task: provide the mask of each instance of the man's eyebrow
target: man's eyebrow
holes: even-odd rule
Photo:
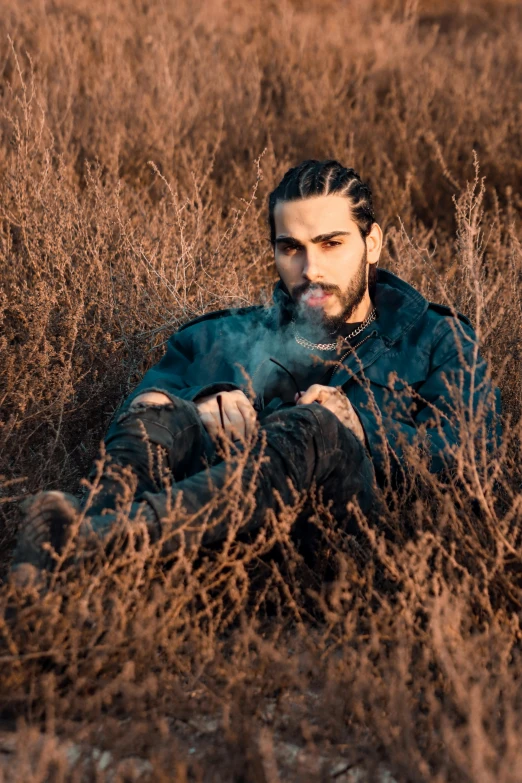
[[[317,236],[311,240],[312,243],[317,244],[331,239],[338,236],[345,236],[350,235],[351,232],[347,231],[334,231],[327,234],[323,234]]]
[[[277,243],[275,244],[291,244],[298,245],[300,244],[298,240],[290,236],[280,235],[280,236],[276,238],[275,242]]]
[[[340,236],[348,236],[352,232],[346,231],[340,231],[334,231],[327,234],[322,234],[315,237],[311,240],[312,243],[317,244],[327,241],[335,237]],[[277,245],[278,244],[300,245],[302,243],[295,238],[290,236],[280,235],[282,236],[277,237],[275,241]]]

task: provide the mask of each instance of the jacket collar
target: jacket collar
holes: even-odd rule
[[[377,275],[376,291],[374,301],[378,316],[375,327],[385,343],[389,345],[399,340],[416,322],[426,312],[429,303],[415,288],[388,270],[378,268]],[[275,305],[280,309],[282,322],[288,321],[291,317],[292,301],[288,291],[283,282],[279,281],[274,288],[273,297]]]
[[[397,342],[418,320],[428,309],[429,304],[425,297],[411,285],[388,270],[378,268],[377,273],[376,293],[374,302],[378,315],[376,326],[385,343],[390,344]]]

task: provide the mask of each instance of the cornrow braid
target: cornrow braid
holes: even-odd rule
[[[271,244],[275,245],[275,225],[274,212],[276,204],[280,201],[291,201],[316,196],[335,194],[344,196],[349,199],[353,219],[357,224],[362,237],[368,236],[372,226],[376,220],[372,200],[372,192],[370,186],[362,181],[360,177],[354,169],[345,167],[335,160],[318,161],[314,160],[307,160],[288,170],[279,184],[269,195],[268,212]]]

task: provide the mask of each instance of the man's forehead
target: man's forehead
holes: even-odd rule
[[[274,210],[274,217],[277,235],[284,235],[303,238],[310,237],[335,231],[351,231],[355,225],[351,213],[349,200],[345,196],[333,195],[320,196],[290,201],[278,202]]]

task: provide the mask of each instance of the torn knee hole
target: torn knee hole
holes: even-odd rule
[[[164,403],[141,401],[136,403],[132,403],[129,408],[129,412],[132,412],[138,410],[140,411],[152,409],[162,410],[164,409],[169,410],[173,410],[174,406],[172,402],[166,402]]]
[[[172,401],[169,396],[162,392],[151,390],[150,391],[144,392],[138,395],[132,402],[130,407],[144,405],[148,407],[151,406],[155,407],[172,406]]]
[[[140,395],[131,402],[129,409],[136,407],[161,407],[173,408],[172,400],[166,395],[154,392],[150,392],[142,395]]]

